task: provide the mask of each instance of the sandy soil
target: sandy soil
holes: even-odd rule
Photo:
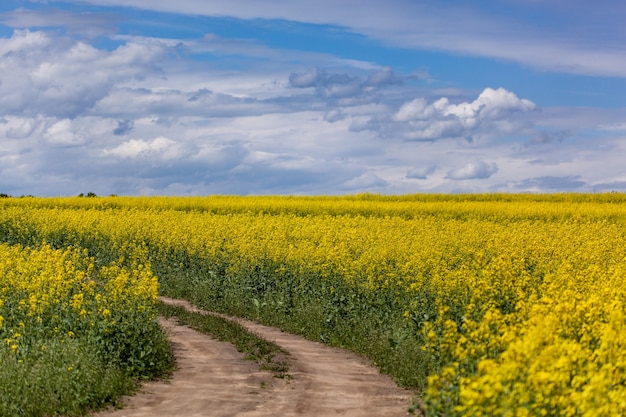
[[[161,320],[172,340],[178,369],[169,380],[147,383],[139,394],[125,399],[123,409],[96,413],[96,417],[155,417],[236,416],[249,417],[272,416],[360,416],[398,417],[410,415],[407,410],[411,403],[412,392],[397,387],[390,378],[381,374],[361,358],[349,352],[334,348],[283,332],[278,329],[239,319],[233,318],[254,333],[281,346],[290,353],[292,380],[275,379],[271,373],[259,370],[256,363],[244,360],[242,355],[230,344],[218,341],[188,328],[176,324],[175,320]],[[186,301],[163,298],[164,302],[181,305],[196,310]]]

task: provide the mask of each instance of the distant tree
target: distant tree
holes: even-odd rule
[[[87,197],[97,197],[97,195],[96,194],[92,192],[88,192],[87,195]]]
[[[11,196],[9,195],[4,193],[0,193],[0,198],[8,198]]]

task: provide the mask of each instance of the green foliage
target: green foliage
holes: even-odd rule
[[[281,273],[279,266],[269,260],[258,259],[255,264],[239,265],[229,265],[228,272],[206,271],[206,262],[199,259],[195,262],[188,262],[183,269],[161,274],[161,289],[164,295],[184,298],[205,309],[241,316],[325,343],[348,349],[367,356],[385,373],[392,375],[400,386],[422,389],[427,376],[429,359],[421,348],[423,344],[412,323],[403,318],[398,294],[391,289],[368,290],[349,283],[340,275],[322,279],[315,274],[301,270],[299,274],[292,274],[289,267]],[[156,263],[154,271],[159,271],[160,264]]]
[[[62,342],[56,341],[32,344],[30,354],[17,357],[7,346],[0,346],[0,416],[16,417],[73,416],[81,416],[93,409],[102,407],[106,404],[115,404],[121,395],[135,391],[135,384],[120,368],[107,363],[93,346],[84,341],[68,339]]]
[[[0,416],[24,416],[83,415],[90,409],[102,407],[105,403],[114,403],[123,394],[133,392],[136,379],[148,379],[165,375],[173,366],[169,342],[155,318],[154,301],[157,296],[158,284],[145,265],[135,262],[127,262],[127,267],[115,263],[96,267],[92,258],[86,256],[86,251],[73,248],[55,250],[45,244],[32,248],[0,243],[0,378]]]
[[[624,409],[608,408],[604,415],[626,415],[623,348],[626,344],[624,296],[626,194],[598,194],[510,195],[506,194],[306,197],[227,197],[193,198],[3,199],[0,203],[0,240],[34,246],[46,242],[57,249],[72,245],[86,249],[100,267],[122,259],[127,267],[139,252],[159,278],[161,294],[189,299],[201,307],[249,318],[366,355],[403,385],[421,390],[429,415],[508,415],[510,410],[532,409],[535,415],[571,415],[600,415],[596,397]]]
[[[238,351],[244,353],[247,359],[256,361],[261,368],[273,372],[276,377],[283,378],[290,378],[288,371],[290,365],[287,359],[288,353],[275,344],[248,332],[244,327],[233,321],[214,315],[188,311],[183,307],[159,303],[159,313],[167,318],[176,317],[181,325],[187,325],[194,329],[234,345]]]

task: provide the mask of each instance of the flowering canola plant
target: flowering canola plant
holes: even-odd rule
[[[426,416],[605,416],[626,415],[626,196],[621,194],[495,195],[443,195],[312,197],[94,198],[6,199],[0,202],[0,238],[6,242],[28,244],[44,241],[57,248],[72,245],[83,248],[100,263],[108,284],[100,287],[108,303],[150,300],[157,286],[128,285],[128,272],[117,271],[119,260],[147,259],[160,280],[161,290],[171,295],[188,297],[201,305],[263,320],[306,335],[366,353],[403,384],[419,388]],[[89,281],[80,278],[75,286],[85,298],[67,298],[67,308],[81,317],[82,310],[105,317],[101,303],[89,294]],[[19,322],[13,320],[6,338],[18,347]],[[33,301],[32,317],[46,301],[38,295]],[[31,311],[29,298],[15,301],[26,312]]]
[[[91,409],[100,407],[133,390],[132,379],[153,377],[168,367],[171,360],[166,338],[156,321],[155,304],[158,292],[158,281],[146,263],[120,261],[98,266],[86,249],[75,248],[54,249],[48,244],[41,244],[36,247],[0,243],[0,360],[3,365],[0,371],[0,415],[27,416],[64,415],[83,415]]]
[[[128,269],[115,263],[98,268],[94,266],[94,259],[88,256],[85,249],[69,248],[57,251],[45,244],[37,248],[29,248],[18,245],[0,244],[0,335],[4,344],[16,355],[26,355],[31,349],[45,349],[45,344],[50,341],[77,338],[93,339],[104,350],[116,348],[116,337],[130,336],[133,325],[138,328],[155,323],[154,305],[158,292],[158,281],[145,264],[137,264]],[[129,323],[131,315],[135,322]]]

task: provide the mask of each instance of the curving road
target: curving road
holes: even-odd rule
[[[301,416],[394,417],[407,416],[413,392],[399,388],[388,376],[383,375],[361,358],[347,351],[334,348],[246,320],[231,318],[261,337],[274,342],[290,353],[292,380],[275,379],[271,373],[259,370],[256,363],[244,360],[242,355],[230,344],[218,341],[184,326],[177,325],[175,320],[162,320],[162,324],[167,330],[172,341],[178,369],[169,380],[147,383],[139,394],[126,398],[124,409],[101,412],[93,415],[100,417],[214,417],[238,416],[245,417],[278,416]],[[185,301],[161,298],[163,302],[184,306],[191,310],[200,311]]]

